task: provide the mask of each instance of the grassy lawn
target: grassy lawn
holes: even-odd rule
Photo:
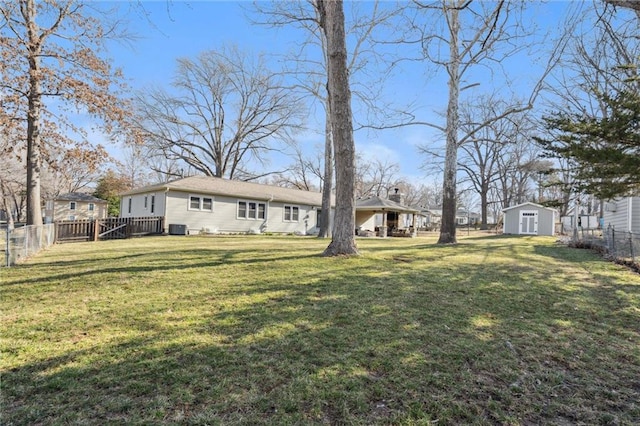
[[[457,246],[436,246],[434,238],[357,240],[362,256],[355,258],[323,258],[318,256],[329,242],[305,237],[236,236],[232,237],[162,237],[53,246],[21,266],[1,270],[1,424],[250,424],[421,424],[524,424],[640,424],[640,276],[583,250],[562,247],[546,237],[463,237]]]

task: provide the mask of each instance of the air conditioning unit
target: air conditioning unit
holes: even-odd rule
[[[609,203],[605,203],[604,210],[607,212],[616,212],[617,210],[617,204],[614,202],[607,202]]]
[[[187,225],[179,224],[169,224],[169,235],[188,235],[188,232]]]

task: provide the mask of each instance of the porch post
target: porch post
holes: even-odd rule
[[[382,224],[379,229],[380,237],[385,238],[386,238],[387,234],[387,213],[388,212],[384,211],[382,213]]]
[[[416,237],[417,236],[416,219],[416,213],[413,213],[412,216],[412,237]]]

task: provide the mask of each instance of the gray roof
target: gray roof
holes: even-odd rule
[[[556,210],[552,208],[543,206],[539,204],[531,202],[525,202],[523,203],[505,208],[502,209],[503,213],[504,212],[514,209],[526,206],[534,207],[539,209],[543,209],[555,212]]]
[[[95,203],[107,203],[107,201],[93,196],[85,193],[80,193],[74,192],[76,193],[70,193],[58,195],[55,199],[57,201],[77,201]]]
[[[419,213],[419,210],[401,204],[388,199],[386,199],[376,196],[365,199],[360,199],[356,201],[356,211],[372,211],[377,212],[388,211],[410,213]]]
[[[258,200],[284,202],[315,206],[322,206],[322,193],[314,192],[242,181],[230,180],[220,178],[204,176],[193,176],[165,183],[137,188],[120,194],[120,196],[124,196],[152,192],[158,192],[167,190],[212,195],[221,195]]]

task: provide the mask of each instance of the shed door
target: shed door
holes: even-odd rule
[[[524,210],[520,212],[520,234],[537,235],[538,231],[538,212],[534,210]]]

